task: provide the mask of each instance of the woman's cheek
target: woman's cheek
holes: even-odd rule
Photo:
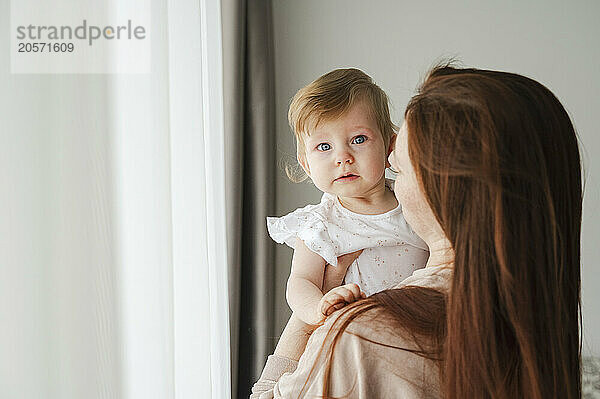
[[[404,213],[414,214],[419,212],[423,205],[422,197],[417,187],[413,184],[406,184],[404,177],[397,177],[394,190],[396,197],[402,206]]]
[[[406,189],[402,182],[400,177],[396,175],[396,179],[394,185],[394,192],[397,200],[398,200],[404,209],[405,206],[406,198]]]
[[[397,200],[401,203],[403,216],[407,222],[417,234],[421,236],[424,228],[424,220],[423,215],[426,205],[421,202],[419,196],[412,190],[409,189],[397,194]]]

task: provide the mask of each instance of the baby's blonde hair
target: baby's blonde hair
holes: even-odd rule
[[[295,135],[297,146],[297,156],[301,158],[305,157],[305,148],[304,137],[310,135],[310,131],[316,128],[320,122],[342,116],[358,101],[364,101],[370,108],[382,136],[386,149],[398,127],[391,122],[388,104],[388,96],[378,85],[374,83],[371,77],[359,69],[349,68],[347,69],[337,69],[327,73],[299,90],[291,100],[288,115],[289,124]],[[295,169],[286,167],[287,176],[294,182],[299,182],[307,178],[306,174],[296,165]]]

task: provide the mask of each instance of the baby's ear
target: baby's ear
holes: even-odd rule
[[[310,168],[305,155],[300,153],[301,152],[297,152],[297,160],[306,174],[310,177]]]

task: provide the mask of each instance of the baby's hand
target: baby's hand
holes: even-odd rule
[[[367,296],[362,292],[357,284],[351,283],[336,287],[327,292],[321,299],[318,306],[320,311],[324,318],[339,309],[349,304],[364,298]]]

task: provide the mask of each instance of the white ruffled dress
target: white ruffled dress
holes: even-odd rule
[[[335,195],[324,193],[319,204],[312,204],[296,210],[282,217],[267,217],[267,227],[270,235],[277,243],[284,243],[293,248],[297,237],[303,241],[308,248],[319,255],[330,265],[337,266],[337,257],[361,249],[365,249],[349,268],[345,277],[344,283],[356,283],[368,295],[393,287],[412,274],[416,270],[424,267],[429,255],[428,248],[424,241],[414,233],[404,218],[400,204],[394,209],[382,214],[374,215],[367,215],[355,213],[343,207]]]

